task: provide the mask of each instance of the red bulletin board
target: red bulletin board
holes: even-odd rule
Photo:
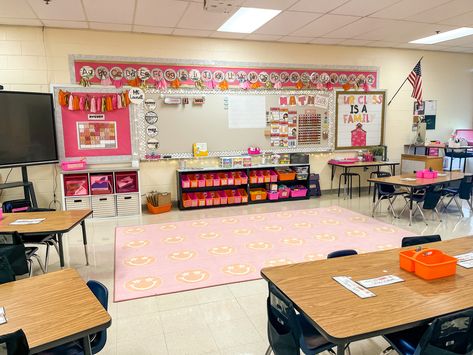
[[[71,111],[66,107],[60,107],[61,111],[63,142],[64,140],[64,152],[65,158],[94,157],[121,156],[128,156],[132,155],[131,131],[130,122],[130,110],[128,107],[107,112],[101,113],[105,116],[105,120],[89,120],[90,111]],[[95,129],[100,129],[101,123],[110,122],[114,122],[116,129],[116,135],[102,132],[94,131],[88,127],[86,132],[82,135],[92,139],[100,137],[104,140],[108,139],[116,142],[111,144],[105,144],[109,148],[96,148],[90,147],[86,149],[80,149],[80,142],[78,126],[81,122],[90,123]],[[72,92],[72,95],[104,96],[104,93],[95,93],[89,92],[86,94]]]

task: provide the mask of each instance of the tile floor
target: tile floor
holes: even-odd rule
[[[267,293],[266,284],[262,279],[238,284],[226,285],[192,291],[116,303],[109,301],[109,312],[112,317],[112,325],[109,329],[107,344],[101,354],[138,355],[223,354],[227,355],[238,354],[264,354],[267,346],[265,305]],[[371,199],[365,193],[361,198],[355,197],[351,200],[345,200],[330,194],[318,198],[302,201],[188,211],[182,212],[177,210],[161,215],[144,214],[140,217],[117,218],[87,221],[91,265],[86,268],[82,244],[80,227],[65,236],[66,261],[70,267],[76,268],[85,279],[95,279],[101,281],[113,292],[114,268],[114,230],[116,226],[147,224],[211,217],[226,216],[338,205],[370,216],[372,206]],[[395,219],[386,211],[387,203],[383,202],[382,207],[375,217],[411,231],[417,234],[429,234],[438,233],[445,239],[473,234],[471,214],[464,203],[465,218],[461,218],[455,211],[442,215],[443,222],[429,221],[427,227],[419,218],[409,228],[407,218]],[[387,345],[381,337],[352,343],[351,350],[353,355],[370,355],[379,354]],[[53,258],[50,265],[50,271],[59,269],[57,258],[52,252]],[[398,207],[402,208],[400,200]]]

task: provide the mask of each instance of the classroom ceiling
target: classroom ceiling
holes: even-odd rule
[[[277,9],[282,10],[280,14],[251,34],[224,33],[216,31],[232,14],[210,12],[203,9],[204,0],[52,0],[47,6],[43,0],[0,0],[0,24],[105,30],[185,36],[271,41],[276,42],[307,43],[337,45],[406,48],[473,53],[473,36],[466,37],[433,45],[422,45],[408,44],[409,41],[460,27],[473,27],[473,0],[225,0],[232,2],[236,9],[240,6]]]

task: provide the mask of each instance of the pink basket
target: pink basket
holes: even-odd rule
[[[426,170],[416,171],[416,177],[421,178],[428,179],[432,179],[437,178],[439,172],[435,171]]]
[[[278,191],[279,198],[289,198],[290,194],[290,191],[292,191],[288,188],[280,188]]]
[[[181,179],[182,188],[190,188],[190,180],[188,175],[183,175],[182,174]]]
[[[62,170],[66,171],[81,170],[85,169],[87,165],[85,159],[81,159],[83,160],[69,161],[64,161],[60,163],[61,167]]]
[[[268,191],[268,199],[271,200],[277,200],[279,199],[279,195],[278,191]]]
[[[270,170],[270,182],[277,182],[278,177],[277,173],[273,170]]]
[[[307,190],[305,187],[301,186],[294,186],[292,190],[291,191],[291,197],[305,197],[307,194]]]

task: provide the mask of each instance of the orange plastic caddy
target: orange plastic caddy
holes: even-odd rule
[[[409,272],[413,272],[418,276],[424,279],[429,280],[450,276],[456,274],[456,267],[457,259],[442,252],[442,251],[435,249],[423,249],[417,252],[414,250],[406,250],[400,251],[400,267]]]

